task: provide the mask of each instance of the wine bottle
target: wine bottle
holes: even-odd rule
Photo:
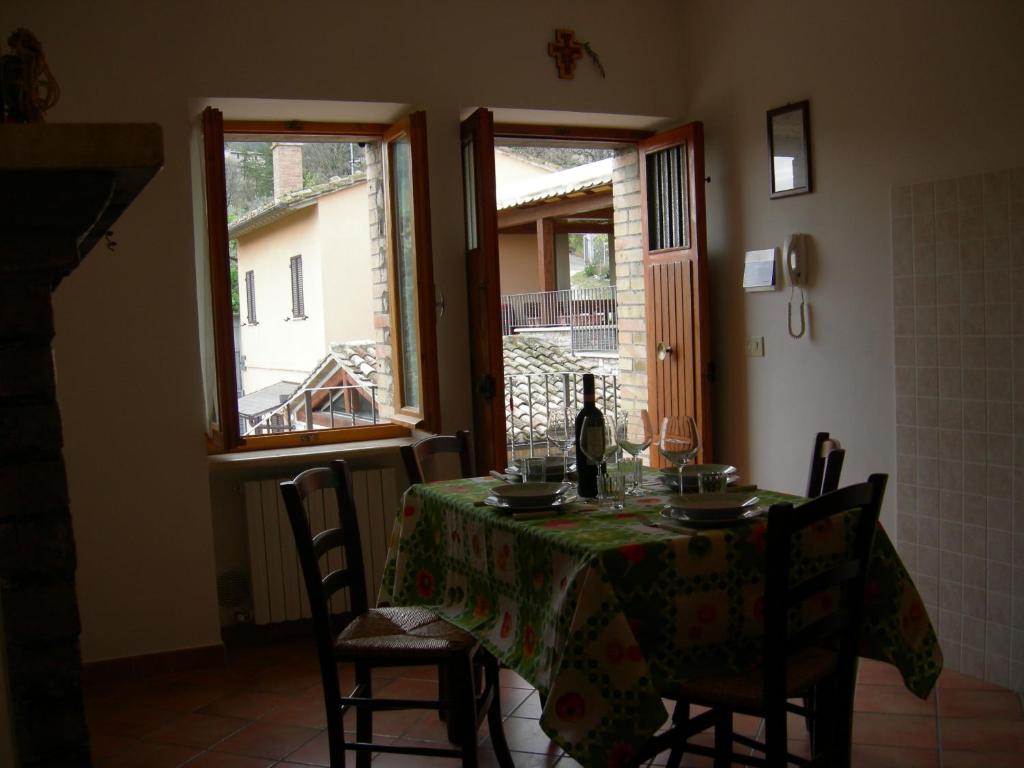
[[[588,417],[592,417],[590,429],[594,429],[592,420],[596,418],[599,425],[603,419],[601,411],[596,407],[595,378],[593,374],[588,373],[583,375],[583,395],[584,403],[576,418],[575,425],[575,439],[578,492],[580,497],[593,498],[598,495],[598,466],[586,454],[582,446],[589,436],[583,434],[583,422]],[[603,442],[603,432],[599,429],[599,433],[592,437]]]

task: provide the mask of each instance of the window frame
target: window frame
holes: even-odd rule
[[[220,111],[210,106],[202,114],[203,151],[209,261],[217,401],[217,411],[209,426],[208,449],[211,454],[351,442],[409,436],[412,428],[437,429],[440,423],[440,414],[436,354],[436,320],[434,312],[428,182],[426,160],[425,113],[415,112],[392,125],[376,123],[342,123],[287,121],[226,120]],[[224,153],[225,141],[296,139],[319,137],[340,141],[379,141],[384,155],[388,137],[407,135],[412,145],[413,157],[414,236],[417,291],[416,331],[419,337],[421,409],[399,408],[398,391],[399,372],[392,373],[396,380],[394,414],[378,424],[267,435],[242,436],[239,424],[231,289]],[[392,329],[391,349],[396,349],[395,300],[390,301]],[[384,171],[385,205],[389,201],[392,185]],[[393,249],[390,227],[387,234],[389,255]],[[394,273],[389,261],[389,285]]]

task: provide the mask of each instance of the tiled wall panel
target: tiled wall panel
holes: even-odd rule
[[[939,634],[948,667],[1024,692],[1024,168],[894,188],[891,192],[897,456],[897,536],[899,548],[923,596]]]

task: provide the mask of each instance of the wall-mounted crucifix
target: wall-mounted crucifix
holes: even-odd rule
[[[548,55],[555,59],[560,79],[573,79],[577,61],[583,56],[583,48],[575,39],[574,31],[566,29],[555,29],[555,42],[548,42]]]

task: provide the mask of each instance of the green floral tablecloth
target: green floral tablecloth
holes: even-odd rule
[[[656,495],[628,499],[624,511],[581,511],[521,522],[480,503],[496,483],[491,477],[413,486],[406,494],[392,534],[379,602],[435,606],[440,614],[478,637],[498,658],[548,695],[540,723],[545,732],[584,766],[627,765],[635,752],[668,717],[661,696],[675,681],[725,671],[741,672],[756,665],[761,644],[765,526],[763,521],[695,533],[651,527],[666,499]],[[923,698],[930,691],[942,667],[942,653],[921,599],[887,535],[879,529],[869,578],[862,655],[895,664],[910,690]],[[827,567],[830,555],[843,551],[849,525],[818,526],[805,533],[794,565],[812,571]],[[758,491],[762,504],[799,498]]]

